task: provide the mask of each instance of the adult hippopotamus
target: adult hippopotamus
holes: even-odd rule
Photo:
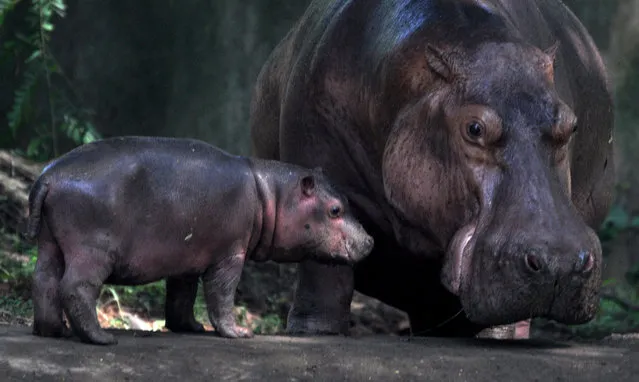
[[[311,167],[319,166],[346,191],[357,216],[377,242],[371,255],[354,268],[325,266],[309,262],[300,265],[298,283],[286,329],[292,333],[347,333],[350,303],[354,289],[407,312],[414,335],[473,336],[485,328],[545,317],[572,325],[591,321],[597,309],[602,263],[601,246],[595,231],[607,214],[613,191],[612,96],[603,61],[589,34],[570,10],[557,0],[315,0],[270,55],[259,76],[251,104],[251,132],[254,155]]]
[[[286,262],[295,262],[310,258],[326,263],[351,264],[360,260],[371,251],[374,241],[351,215],[346,201],[321,172],[290,164],[231,155],[205,142],[189,139],[154,137],[116,137],[80,146],[57,159],[45,168],[32,187],[29,198],[28,237],[38,238],[38,256],[33,279],[34,335],[54,337],[71,335],[62,318],[63,308],[74,332],[85,342],[104,345],[117,343],[115,337],[101,328],[96,316],[95,301],[103,284],[136,285],[166,279],[166,327],[175,332],[202,332],[205,328],[194,319],[193,309],[200,275],[203,281],[209,317],[218,334],[227,338],[252,337],[251,329],[237,325],[232,311],[235,291],[246,260]]]

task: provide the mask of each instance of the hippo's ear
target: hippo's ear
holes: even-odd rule
[[[315,177],[312,175],[306,175],[301,178],[300,183],[301,190],[303,194],[304,195],[308,197],[312,196],[314,192],[315,186]]]
[[[553,63],[555,59],[560,45],[560,41],[558,39],[553,45],[548,48],[544,50],[544,52],[548,57],[550,59],[551,63]]]
[[[456,75],[455,64],[452,59],[451,55],[445,53],[440,49],[434,46],[429,44],[427,46],[426,61],[431,70],[443,79],[449,83],[453,81]]]
[[[557,53],[559,48],[560,42],[556,41],[553,45],[548,48],[544,50],[546,57],[543,59],[541,61],[542,70],[545,72],[547,77],[550,82],[554,82],[554,65]]]

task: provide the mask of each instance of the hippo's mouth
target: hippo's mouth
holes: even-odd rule
[[[582,324],[592,319],[597,309],[599,298],[600,267],[592,265],[593,269],[578,274],[572,269],[582,263],[576,262],[571,269],[555,271],[555,276],[548,270],[525,269],[527,262],[518,262],[517,252],[503,252],[502,258],[487,255],[495,249],[482,247],[482,239],[475,223],[463,227],[454,236],[448,248],[441,273],[442,284],[453,294],[458,297],[468,319],[476,324],[487,325],[499,325],[512,323],[534,317],[545,317],[567,324]],[[600,253],[595,234],[592,232],[593,252]],[[598,255],[592,262],[600,263]],[[559,264],[557,260],[550,265]],[[561,254],[555,257],[561,260]]]
[[[456,233],[448,248],[442,269],[441,278],[443,285],[452,293],[459,296],[464,276],[469,274],[470,261],[470,257],[473,251],[474,241],[474,235],[476,228],[475,224],[466,225]]]

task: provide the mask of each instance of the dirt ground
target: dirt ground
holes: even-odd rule
[[[201,380],[226,381],[452,381],[616,381],[639,381],[639,336],[618,336],[595,342],[553,342],[536,340],[504,341],[471,339],[409,338],[385,335],[350,337],[314,337],[260,336],[245,340],[229,340],[210,335],[180,335],[160,332],[114,331],[119,340],[118,345],[106,347],[83,344],[76,340],[46,339],[32,336],[28,327],[3,324],[0,328],[0,373],[2,381],[197,381]]]

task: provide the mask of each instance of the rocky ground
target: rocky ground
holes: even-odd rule
[[[30,328],[13,325],[0,325],[0,372],[3,381],[150,381],[200,380],[229,381],[482,381],[636,381],[639,374],[639,338],[635,336],[617,336],[594,342],[553,342],[536,340],[514,341],[496,341],[473,339],[408,338],[383,335],[372,335],[348,337],[316,337],[260,336],[245,340],[222,339],[213,335],[182,335],[133,331],[115,331],[119,344],[108,347],[89,345],[72,340],[44,339],[30,335]]]

